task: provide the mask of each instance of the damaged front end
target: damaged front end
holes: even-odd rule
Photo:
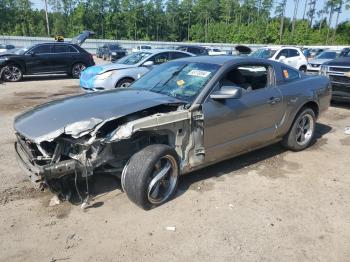
[[[181,102],[172,104],[160,105],[121,117],[109,118],[102,121],[98,119],[92,119],[67,125],[62,129],[53,131],[45,136],[41,136],[34,140],[29,138],[17,131],[17,140],[15,144],[15,149],[20,164],[27,173],[32,181],[40,188],[48,187],[53,192],[65,199],[69,198],[74,188],[78,191],[76,183],[82,180],[87,180],[89,176],[105,173],[120,177],[124,167],[132,155],[151,144],[166,144],[171,146],[175,149],[181,160],[181,167],[184,171],[189,162],[188,155],[199,150],[193,146],[198,143],[194,142],[196,127],[192,123],[192,113],[187,110]],[[192,157],[192,163],[196,157]],[[197,156],[201,155],[200,151]]]

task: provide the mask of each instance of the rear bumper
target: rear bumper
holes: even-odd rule
[[[74,160],[67,160],[56,163],[52,163],[43,165],[39,165],[36,160],[31,157],[23,144],[19,142],[15,142],[14,146],[16,154],[17,161],[20,166],[23,170],[29,177],[31,181],[35,184],[36,187],[41,187],[46,181],[64,176],[73,174],[76,172],[82,172],[83,168],[78,161]]]

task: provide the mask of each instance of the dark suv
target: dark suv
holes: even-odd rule
[[[350,102],[350,49],[346,48],[342,50],[341,55],[342,57],[335,59],[325,63],[321,66],[320,73],[321,74],[326,76],[330,79],[332,87],[332,100],[337,101],[343,101]]]
[[[60,42],[45,43],[37,44],[27,47],[19,49],[14,52],[0,55],[0,71],[3,75],[0,75],[4,80],[13,82],[20,81],[23,77],[23,75],[40,74],[65,73],[75,78],[79,78],[81,71],[90,66],[95,65],[92,55],[78,45],[83,43],[87,37],[87,34],[82,38],[77,37],[68,43]]]
[[[102,57],[104,60],[108,60],[113,61],[117,60],[123,57],[127,54],[126,50],[119,45],[117,44],[106,44],[102,46]]]
[[[176,50],[179,50],[191,53],[198,56],[203,55],[208,55],[208,50],[204,47],[200,46],[188,45],[184,45],[177,47]]]

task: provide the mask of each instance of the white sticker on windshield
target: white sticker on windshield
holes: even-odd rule
[[[193,76],[202,77],[206,77],[210,75],[212,73],[208,71],[196,70],[191,70],[188,74],[188,75]]]

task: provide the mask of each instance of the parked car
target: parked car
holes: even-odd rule
[[[103,56],[103,46],[99,46],[96,51],[96,57],[98,58],[102,58]]]
[[[132,53],[133,52],[147,51],[153,48],[149,45],[140,45],[136,46],[136,47],[132,49]]]
[[[346,57],[341,57],[327,62],[322,65],[320,70],[320,74],[326,76],[330,79],[332,87],[332,100],[339,101],[350,102],[350,54]]]
[[[105,61],[106,60],[112,61],[117,60],[123,57],[127,54],[127,51],[118,44],[104,44],[102,48],[102,57]]]
[[[273,47],[269,48],[261,48],[256,50],[250,54],[251,57],[256,58],[261,58],[273,60],[281,62],[293,67],[301,71],[306,72],[307,68],[307,60],[302,52],[299,48],[293,47],[282,47],[280,48],[276,47]]]
[[[15,49],[15,46],[14,45],[4,44],[0,44],[0,53],[9,51]]]
[[[350,48],[343,48],[340,53],[339,57],[350,57]]]
[[[54,42],[37,44],[27,47],[19,49],[14,52],[0,55],[0,69],[4,68],[2,76],[5,81],[15,82],[20,81],[23,77],[23,75],[60,73],[65,73],[70,75],[75,78],[79,78],[81,71],[90,66],[95,65],[92,55],[82,48],[80,46],[89,35],[85,30],[81,35],[73,39],[72,42]]]
[[[318,55],[313,59],[309,60],[307,68],[307,72],[313,74],[318,74],[320,69],[320,66],[324,63],[339,57],[340,52],[335,50],[327,50],[325,51],[324,51]]]
[[[305,50],[308,50],[304,52],[304,54],[307,59],[311,59],[315,57],[327,49],[323,48],[310,48]]]
[[[212,47],[204,47],[207,49],[208,53],[208,55],[226,55],[228,54],[224,51],[223,51],[218,48]]]
[[[177,46],[176,50],[179,50],[191,53],[198,56],[203,55],[207,55],[209,54],[207,49],[206,48],[201,46],[187,45],[182,45],[178,47]]]
[[[129,88],[85,94],[55,101],[35,108],[17,117],[14,124],[17,139],[15,146],[20,165],[29,173],[32,180],[40,186],[46,186],[63,198],[69,197],[74,189],[74,182],[84,181],[101,173],[108,173],[120,178],[122,187],[131,201],[143,208],[148,209],[161,204],[170,199],[176,190],[179,176],[215,163],[279,141],[288,149],[298,151],[305,149],[312,143],[316,128],[316,119],[330,106],[331,90],[328,79],[322,76],[310,77],[287,65],[269,60],[249,58],[233,58],[229,56],[202,56],[174,60],[157,67],[132,84]],[[88,187],[80,189],[88,192]]]
[[[151,50],[133,53],[111,64],[94,66],[83,71],[80,78],[80,87],[86,91],[90,92],[93,91],[102,91],[108,89],[112,89],[120,87],[125,88],[153,68],[153,67],[168,61],[180,58],[191,56],[190,53],[175,50],[157,49],[151,49]]]

